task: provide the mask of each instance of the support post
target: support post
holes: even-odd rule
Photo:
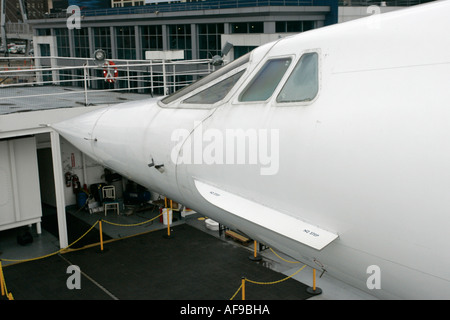
[[[165,237],[163,238],[169,239],[173,238],[173,235],[171,235],[170,226],[170,213],[172,213],[172,217],[173,217],[172,200],[170,200],[170,212],[169,209],[167,206],[167,199],[165,196],[165,207],[166,211],[167,225],[167,234],[163,236]]]
[[[3,271],[1,263],[1,259],[0,261],[0,278],[1,294],[3,296],[5,296],[5,288],[4,290],[5,285],[4,284]]]
[[[245,277],[242,277],[242,283],[241,290],[242,296],[242,300],[245,300]]]
[[[307,292],[313,295],[318,295],[322,293],[322,290],[320,288],[316,287],[316,269],[313,269],[313,286],[306,289]]]
[[[102,228],[102,220],[99,220],[99,224],[100,238],[100,246],[102,252],[103,250],[103,243]]]
[[[258,241],[254,240],[254,250],[253,255],[249,256],[249,259],[253,261],[261,261],[262,259],[262,258],[259,254],[258,256],[257,249],[257,242]]]
[[[169,94],[167,86],[166,71],[166,65],[164,59],[162,62],[163,81],[163,85],[164,91],[163,95],[167,95]]]
[[[88,71],[87,66],[87,61],[83,66],[84,84],[84,90],[85,106],[88,106],[88,74],[87,76]]]
[[[128,92],[130,92],[131,86],[130,79],[130,75],[129,62],[127,59],[127,80]]]
[[[58,222],[59,240],[60,248],[62,249],[68,247],[68,239],[66,219],[65,205],[64,190],[64,182],[61,154],[59,134],[56,131],[52,130],[50,134],[51,140],[52,156],[54,176],[56,199],[57,214]]]

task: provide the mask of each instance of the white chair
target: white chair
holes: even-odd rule
[[[105,216],[107,215],[107,211],[108,209],[112,209],[116,210],[118,215],[119,215],[120,211],[119,201],[116,200],[115,187],[113,186],[104,186],[102,189],[103,200],[103,204]]]

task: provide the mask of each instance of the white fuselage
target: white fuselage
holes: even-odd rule
[[[254,50],[244,74],[223,100],[209,107],[184,107],[180,99],[166,105],[155,99],[128,103],[104,109],[55,125],[55,129],[78,148],[104,165],[145,186],[274,248],[382,298],[450,299],[450,39],[447,34],[450,30],[450,0],[435,3],[319,29],[262,46]],[[205,132],[214,133],[216,137],[226,137],[227,131],[234,132],[241,130],[263,134],[277,132],[274,136],[267,135],[271,148],[252,163],[208,163],[204,158],[190,163],[173,161],[174,148],[201,141],[203,151],[211,141],[204,137]],[[290,73],[303,53],[313,51],[319,54],[319,92],[312,101],[297,103],[279,103],[276,99]],[[264,102],[241,102],[239,95],[266,61],[277,57],[290,57],[293,61],[272,96]],[[211,200],[199,191],[196,180],[247,200],[245,210],[256,212],[261,205],[277,212],[277,230],[255,220]],[[283,217],[300,220],[337,236],[319,250],[283,233]],[[381,271],[381,289],[368,290],[367,283],[369,266],[378,266]],[[190,132],[182,141],[173,138],[176,130]],[[274,169],[268,174],[262,174],[261,168]],[[164,170],[157,170],[154,165],[162,165]],[[263,156],[271,161],[262,163]],[[207,88],[207,84],[193,93]]]

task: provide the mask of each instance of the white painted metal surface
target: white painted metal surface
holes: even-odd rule
[[[145,54],[145,59],[148,60],[173,60],[184,59],[184,50],[168,50],[164,51],[146,51]]]
[[[15,139],[0,141],[0,230],[4,230],[18,227],[30,224],[40,224],[42,213],[41,209],[39,181],[37,167],[36,144],[34,137]],[[38,226],[38,231],[40,230],[40,226]]]
[[[116,106],[53,125],[64,137],[94,159],[145,186],[232,228],[238,229],[255,239],[381,298],[450,299],[450,215],[450,147],[449,141],[450,97],[450,43],[446,34],[450,27],[450,1],[439,1],[434,3],[315,30],[260,47],[254,50],[243,74],[225,95],[219,83],[236,72],[231,71],[197,88],[185,91],[185,95],[167,104],[154,100]],[[340,235],[320,251],[293,239],[292,235],[278,233],[253,211],[250,216],[232,213],[240,209],[231,204],[208,201],[196,187],[195,180],[209,182],[221,190],[237,196],[231,201],[251,201]],[[312,101],[278,102],[279,95],[301,57],[310,51],[318,54],[318,92]],[[256,161],[218,162],[216,142],[237,131],[257,135],[258,140],[267,139],[272,150],[253,149],[249,143],[245,151],[259,151]],[[240,101],[241,94],[270,59],[286,58],[286,72],[265,101]],[[200,104],[187,107],[181,102],[206,90],[222,98],[209,105]],[[370,270],[381,270],[379,287],[369,287]],[[191,163],[187,152],[192,151]]]
[[[318,227],[273,209],[225,191],[203,182],[195,180],[195,185],[200,194],[209,202],[217,207],[242,218],[250,222],[287,237],[318,250],[322,249],[338,237],[337,234],[324,230]]]
[[[94,105],[118,104],[117,96],[120,92],[122,101],[128,98],[135,100],[138,93],[149,95],[159,95],[163,92],[173,92],[176,88],[192,83],[198,77],[202,77],[211,73],[215,69],[210,64],[210,59],[173,61],[125,60],[107,60],[115,64],[108,67],[96,64],[94,58],[73,58],[50,56],[52,57],[8,57],[4,62],[5,66],[12,63],[11,67],[0,67],[0,79],[7,79],[1,83],[0,100],[0,115],[26,111],[34,111],[42,109],[73,107],[68,101],[79,99],[76,104]],[[169,51],[166,59],[181,59],[178,51]],[[104,86],[105,80],[116,82],[117,85]],[[180,77],[184,78],[183,82],[174,80]],[[153,59],[163,56],[162,51],[160,56],[154,56]]]

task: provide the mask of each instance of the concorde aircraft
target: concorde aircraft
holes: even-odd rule
[[[450,299],[450,1],[437,1],[432,3],[313,30],[260,46],[249,54],[227,64],[215,72],[169,96],[126,103],[102,109],[53,125],[62,136],[92,158],[155,192],[166,196],[256,240],[383,299]],[[369,287],[369,277],[379,271],[379,286]]]

